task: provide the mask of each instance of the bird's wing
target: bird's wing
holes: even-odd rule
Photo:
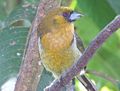
[[[84,74],[82,75],[78,75],[77,78],[83,85],[88,91],[97,91],[97,90],[95,86],[91,81],[92,80],[89,80]],[[76,32],[75,33],[75,34],[77,46],[81,53],[82,52],[83,53],[85,49],[82,41]],[[86,70],[86,67],[85,68]]]
[[[82,41],[76,32],[75,33],[76,40],[77,46],[77,47],[80,51],[81,53],[82,51],[82,54],[85,49]]]

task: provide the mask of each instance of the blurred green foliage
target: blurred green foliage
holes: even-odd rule
[[[101,29],[109,23],[116,15],[120,13],[120,7],[119,9],[120,3],[119,5],[120,1],[119,0],[113,1],[115,0],[90,0],[92,1],[86,0],[78,0],[78,2],[76,6],[76,11],[78,11],[82,12],[85,16],[78,21],[76,23],[77,31],[83,40],[84,43],[86,47],[87,47],[94,37],[97,36],[97,35]],[[120,80],[120,74],[119,70],[120,64],[119,65],[120,55],[120,44],[119,31],[118,31],[109,38],[97,52],[89,64],[87,69],[91,70],[95,70],[99,72],[102,72],[110,76],[115,80]],[[117,87],[117,83],[116,85],[111,83],[112,82],[107,81],[95,76],[96,75],[89,75],[96,83],[100,91],[101,88],[103,91],[119,91],[119,88]],[[105,86],[110,90],[105,90],[101,87],[105,87]],[[117,7],[116,5],[117,2]]]
[[[36,12],[36,7],[39,1],[40,0],[0,0],[0,88],[9,78],[17,76],[20,65],[22,58],[26,42],[27,35],[28,31]],[[120,13],[120,0],[74,0],[74,1],[70,6],[75,9],[75,10],[84,14],[84,16],[80,20],[75,22],[75,26],[77,27],[77,32],[82,39],[84,43],[85,47],[87,47],[92,40],[100,31],[105,26],[117,15]],[[116,80],[120,80],[120,73],[119,69],[120,65],[119,60],[120,62],[120,30],[119,30],[110,37],[97,52],[91,60],[89,64],[87,69],[92,70],[94,70],[98,72],[102,72],[106,74]],[[96,83],[97,87],[100,91],[119,91],[120,86],[118,85],[120,84],[112,84],[111,82],[104,79],[91,74],[87,75]],[[53,79],[51,76],[51,74],[44,71],[42,78],[42,88],[40,87],[41,85],[38,86],[38,91],[42,91],[39,89],[41,89],[50,83]]]

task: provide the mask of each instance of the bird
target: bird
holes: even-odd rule
[[[51,72],[55,78],[56,79],[58,79],[61,75],[62,74],[68,70],[82,55],[82,53],[84,50],[83,44],[77,34],[75,30],[74,23],[76,20],[83,16],[83,15],[77,12],[68,7],[61,6],[61,7],[56,8],[48,12],[42,20],[38,27],[38,31],[39,39],[38,38],[39,51],[42,64],[43,64],[47,71]]]

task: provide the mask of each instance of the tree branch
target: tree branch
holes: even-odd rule
[[[46,88],[45,91],[60,91],[60,90],[63,86],[67,84],[71,81],[73,77],[80,73],[80,72],[82,69],[83,68],[87,65],[90,60],[97,50],[105,41],[108,37],[112,34],[119,28],[120,28],[120,15],[118,16],[110,23],[102,30],[90,44],[86,49],[83,54],[79,59],[68,71],[63,74],[62,75],[59,80],[54,81],[52,85]]]
[[[38,84],[39,78],[40,80],[39,76],[42,72],[42,65],[39,64],[40,56],[39,58],[38,43],[37,29],[38,25],[42,22],[42,19],[48,11],[59,6],[60,4],[60,0],[40,0],[40,4],[39,4],[36,16],[33,22],[28,35],[27,45],[24,53],[23,59],[19,73],[19,75],[15,86],[15,90],[13,91],[36,91],[36,89]]]

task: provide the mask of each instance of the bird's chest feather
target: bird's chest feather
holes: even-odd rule
[[[42,47],[46,50],[58,51],[58,52],[65,49],[69,48],[73,39],[73,31],[68,31],[68,28],[65,29],[65,27],[63,32],[63,29],[59,30],[59,32],[57,32],[57,31],[53,33],[51,32],[48,33],[43,36],[41,40]],[[54,29],[53,30],[54,32]]]
[[[39,43],[41,43],[41,45],[39,47],[40,51],[40,55],[42,62],[46,69],[52,72],[54,72],[52,73],[58,76],[67,69],[75,62],[78,57],[79,59],[80,53],[78,49],[77,49],[75,41],[73,41],[74,39],[73,31],[67,31],[67,28],[66,31],[55,32],[54,34],[52,33],[48,33],[42,37],[42,38]]]
[[[61,51],[57,52],[59,51],[56,52],[51,50],[43,51],[42,50],[41,56],[42,62],[47,69],[48,70],[52,72],[53,72],[53,74],[58,76],[67,69],[71,67],[74,62],[75,62],[78,57],[79,59],[80,54],[79,56],[79,52],[74,50],[75,49],[70,48],[63,51]]]

